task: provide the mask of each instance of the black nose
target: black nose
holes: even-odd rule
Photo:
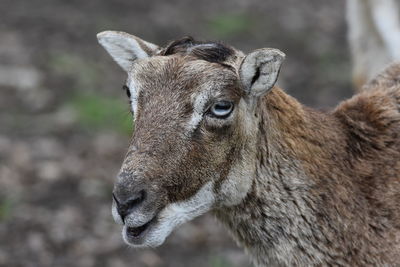
[[[111,194],[113,195],[114,202],[115,200],[117,210],[123,222],[125,223],[125,217],[136,207],[141,203],[143,202],[146,196],[146,194],[145,190],[141,190],[133,196],[130,197],[126,199],[118,199],[115,193]]]

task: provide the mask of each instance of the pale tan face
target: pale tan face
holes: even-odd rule
[[[209,48],[214,49],[213,45],[200,45],[200,57],[181,53],[165,55],[154,45],[154,56],[142,56],[144,41],[129,39],[128,44],[121,44],[120,38],[127,37],[118,35],[116,44],[113,32],[104,42],[100,41],[112,55],[117,51],[118,62],[128,73],[127,83],[135,122],[135,130],[113,192],[113,216],[116,221],[123,224],[123,238],[129,244],[135,246],[159,246],[175,227],[216,207],[238,204],[245,196],[250,187],[254,170],[254,141],[257,130],[253,106],[254,100],[244,88],[243,79],[239,74],[240,66],[243,56],[240,52],[223,48],[209,53]],[[136,59],[133,63],[120,56],[136,42]],[[244,72],[257,73],[248,67]],[[227,56],[221,59],[221,54],[226,52]]]
[[[227,178],[231,170],[231,166],[237,161],[241,154],[242,138],[239,103],[242,99],[242,91],[236,74],[233,70],[216,63],[212,63],[201,60],[172,56],[168,57],[155,57],[138,61],[129,75],[128,81],[130,90],[136,90],[137,102],[135,106],[135,130],[114,191],[117,202],[124,203],[143,190],[144,196],[140,203],[135,203],[124,217],[127,233],[124,239],[131,244],[140,245],[146,242],[145,235],[138,233],[136,237],[130,229],[152,220],[152,225],[145,229],[150,236],[153,228],[155,232],[164,224],[179,220],[182,214],[171,214],[166,212],[173,203],[184,203],[198,193],[204,186],[208,185],[207,198],[203,198],[197,205],[207,204],[208,210],[217,204],[215,195],[221,190],[221,185]],[[185,216],[196,211],[187,206],[184,211]]]

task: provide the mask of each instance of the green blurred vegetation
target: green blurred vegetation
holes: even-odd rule
[[[78,124],[84,129],[91,131],[95,131],[103,129],[114,130],[124,135],[131,134],[133,127],[132,117],[129,111],[129,104],[116,97],[106,95],[100,90],[98,90],[101,86],[102,76],[104,72],[95,62],[87,58],[83,58],[69,52],[58,52],[50,54],[48,65],[55,74],[64,78],[68,78],[72,80],[72,87],[68,99],[64,104],[73,108],[76,113]]]
[[[250,30],[254,24],[253,20],[249,14],[241,13],[233,13],[229,14],[222,14],[214,17],[209,20],[209,32],[216,37],[221,38],[226,38],[241,34]]]
[[[75,88],[71,89],[81,89],[96,88],[99,84],[101,80],[101,70],[98,65],[91,61],[86,58],[81,57],[73,53],[67,52],[54,52],[49,56],[48,66],[51,70],[53,72],[57,75],[65,77],[73,78]]]
[[[71,99],[69,104],[71,105],[77,113],[77,118],[78,122],[82,127],[90,130],[105,129],[112,129],[122,134],[126,134],[128,135],[132,133],[133,127],[132,117],[129,111],[129,105],[120,100],[119,99],[92,93],[85,93],[83,94],[77,94]]]
[[[231,265],[225,258],[218,255],[212,255],[214,256],[210,257],[209,266],[212,267],[230,267]]]
[[[2,221],[6,220],[11,217],[12,206],[12,202],[10,199],[4,198],[0,198],[0,221]]]
[[[317,54],[318,58],[318,69],[320,73],[325,75],[327,80],[328,79],[331,81],[336,81],[334,82],[340,81],[341,83],[345,83],[349,81],[351,72],[350,65],[346,63],[343,63],[342,59],[341,54],[336,51],[332,50],[327,50]]]

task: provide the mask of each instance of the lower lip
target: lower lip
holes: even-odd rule
[[[130,243],[138,244],[142,242],[142,238],[144,237],[151,227],[155,221],[156,217],[155,217],[147,223],[142,226],[138,227],[130,227],[126,226],[126,236]]]

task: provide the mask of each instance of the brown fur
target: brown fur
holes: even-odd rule
[[[258,255],[256,262],[262,266],[279,262],[289,265],[338,264],[363,266],[368,265],[397,265],[400,261],[400,88],[398,81],[400,77],[400,65],[394,65],[374,81],[361,93],[340,105],[331,113],[320,113],[304,107],[277,87],[264,99],[258,110],[262,117],[260,123],[258,173],[252,191],[241,205],[228,210],[218,210],[217,214],[228,226],[241,244],[253,255]],[[286,176],[305,177],[296,181],[282,179]],[[249,227],[246,220],[251,220],[254,227]],[[266,172],[274,177],[266,179]]]
[[[400,262],[400,65],[394,65],[366,86],[362,92],[342,103],[335,110],[326,113],[307,108],[278,88],[274,88],[261,97],[252,95],[244,87],[239,73],[244,55],[239,51],[233,50],[222,57],[216,56],[216,51],[225,50],[219,45],[198,45],[189,38],[172,43],[153,56],[135,61],[129,74],[128,83],[137,94],[137,109],[135,113],[135,131],[114,190],[114,200],[122,202],[141,192],[146,192],[142,202],[131,209],[125,219],[124,234],[147,225],[148,232],[140,238],[125,239],[128,243],[139,246],[161,244],[172,228],[187,220],[210,210],[226,225],[240,245],[244,247],[258,266],[280,265],[292,266],[331,265],[363,266],[368,265],[396,265]],[[209,115],[211,104],[221,100],[229,100],[235,105],[232,113],[227,119],[216,119]],[[270,73],[258,69],[253,80]],[[260,50],[258,55],[272,50]],[[104,44],[113,48],[113,42]],[[113,214],[118,222],[120,215]],[[247,68],[242,73],[252,73]],[[206,188],[212,185],[212,192]]]
[[[230,132],[218,133],[219,128],[211,129],[212,125],[208,125],[208,134],[204,136],[203,129],[196,130],[191,136],[184,136],[182,131],[185,121],[190,115],[192,111],[190,96],[199,86],[211,79],[215,79],[218,83],[218,75],[225,80],[226,85],[229,89],[234,88],[235,82],[233,74],[218,64],[214,63],[210,66],[201,62],[197,64],[198,69],[192,69],[191,64],[197,62],[196,58],[174,56],[173,58],[164,61],[159,65],[155,65],[151,62],[135,69],[137,80],[153,81],[144,86],[138,100],[138,104],[141,108],[136,117],[135,130],[131,145],[122,170],[128,172],[135,171],[137,176],[146,179],[148,183],[157,183],[156,190],[161,190],[167,192],[166,203],[162,203],[164,198],[157,198],[158,205],[164,205],[168,203],[186,199],[193,195],[206,182],[207,172],[214,170],[223,173],[224,166],[229,167],[229,160],[222,157],[220,163],[211,157],[205,162],[205,155],[213,155],[221,153],[220,148],[224,143],[235,141],[223,138]],[[225,90],[224,95],[237,102],[240,97],[239,90]],[[122,180],[123,187],[119,190],[131,190],[125,186],[126,180]],[[220,145],[208,146],[207,144],[214,143],[216,139]],[[159,72],[158,79],[154,79],[154,72]],[[192,168],[196,169],[196,175],[192,175]],[[191,179],[186,179],[189,172]],[[181,102],[185,98],[188,102]],[[171,162],[171,155],[175,156]],[[160,191],[156,193],[160,197]],[[161,66],[162,72],[158,71]],[[178,138],[179,133],[183,134]]]

